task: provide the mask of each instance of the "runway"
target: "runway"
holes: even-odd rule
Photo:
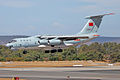
[[[43,68],[45,67],[41,68],[0,68],[0,77],[7,77],[5,78],[11,77],[15,77],[15,76],[19,77],[23,79],[30,80],[68,80],[67,78],[67,76],[70,76],[70,79],[69,80],[120,80],[120,67],[112,67],[114,66],[110,67],[111,66],[107,67],[58,67],[54,68],[56,67]]]

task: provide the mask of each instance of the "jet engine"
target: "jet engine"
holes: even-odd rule
[[[40,40],[37,42],[41,45],[58,45],[62,43],[62,41],[57,39],[53,39],[49,40],[43,39],[44,40]]]
[[[57,39],[51,39],[53,40],[49,40],[48,43],[50,45],[58,45],[62,43],[62,41]]]
[[[38,43],[41,45],[47,45],[48,44],[48,40],[44,39],[43,40],[39,40]]]

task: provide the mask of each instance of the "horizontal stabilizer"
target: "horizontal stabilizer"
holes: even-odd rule
[[[114,13],[107,13],[109,14],[98,15],[94,16],[90,16],[84,17],[87,19],[91,19],[97,17],[102,17],[106,15],[114,15]]]

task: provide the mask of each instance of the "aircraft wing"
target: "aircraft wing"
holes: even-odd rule
[[[82,39],[88,39],[90,37],[86,36],[67,36],[69,37],[65,36],[67,37],[60,37],[56,38],[59,39],[63,41],[71,40]]]
[[[81,39],[88,39],[90,37],[86,36],[41,36],[37,38],[50,40],[53,39],[58,39],[62,41],[72,40]]]

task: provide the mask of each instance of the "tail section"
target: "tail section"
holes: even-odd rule
[[[97,32],[101,23],[103,16],[108,15],[113,15],[115,13],[108,13],[110,14],[106,14],[94,16],[89,16],[85,18],[88,19],[89,19],[87,23],[81,31],[81,32],[77,34],[80,35],[78,34],[83,34],[96,33]]]

